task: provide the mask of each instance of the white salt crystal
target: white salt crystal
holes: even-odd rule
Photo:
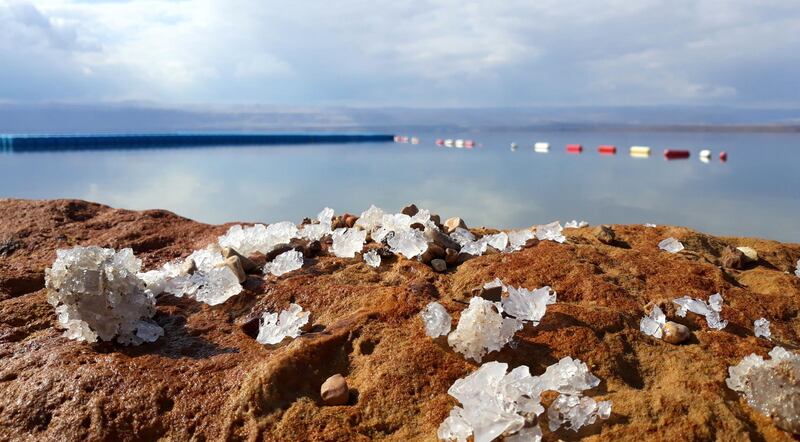
[[[299,305],[293,303],[287,310],[282,311],[279,315],[275,313],[265,312],[260,323],[259,332],[256,341],[262,344],[278,344],[288,337],[293,338],[300,336],[302,327],[308,323],[309,319],[309,312],[303,311]]]
[[[335,213],[334,209],[328,208],[330,207],[326,207],[317,215],[317,219],[320,224],[326,224],[330,225],[332,222],[332,218],[334,217]]]
[[[340,257],[351,258],[355,257],[355,254],[361,252],[366,239],[367,232],[364,230],[353,228],[339,228],[333,231],[332,238],[333,239],[332,250],[335,256]]]
[[[524,288],[516,288],[512,286],[505,286],[509,296],[502,298],[502,306],[505,313],[520,320],[533,322],[534,325],[537,325],[546,312],[547,306],[556,302],[556,293],[548,285],[531,291]]]
[[[138,276],[141,269],[141,261],[134,256],[132,249],[116,250],[91,246],[57,250],[56,259],[50,268],[45,270],[45,284],[48,290],[47,301],[55,307],[59,326],[65,329],[64,337],[81,341],[95,342],[99,339],[105,341],[115,340],[120,343],[138,345],[144,342],[151,342],[163,335],[163,329],[149,319],[155,314],[155,298]]]
[[[415,229],[410,229],[397,232],[387,241],[391,251],[402,255],[409,259],[419,256],[427,250],[428,244],[423,232]]]
[[[205,271],[199,270],[191,275],[180,275],[169,280],[166,284],[164,291],[178,297],[183,297],[185,296],[210,305],[217,305],[223,303],[232,297],[241,293],[242,287],[235,273],[229,267],[218,267]]]
[[[536,237],[540,240],[547,240],[554,241],[559,243],[563,243],[566,241],[566,237],[562,233],[563,229],[559,222],[557,221],[545,225],[541,225],[537,227],[536,233]]]
[[[564,228],[581,228],[585,227],[589,225],[589,223],[583,220],[579,222],[577,220],[573,220],[569,222],[567,222],[564,226]]]
[[[474,242],[476,238],[470,231],[461,227],[457,227],[451,234],[450,232],[450,237],[455,241],[462,247],[469,243]]]
[[[545,373],[540,376],[535,391],[540,393],[544,391],[556,391],[566,394],[578,394],[585,390],[596,387],[600,383],[600,379],[593,375],[588,369],[587,365],[580,360],[568,356],[563,358],[557,363],[547,367]]]
[[[788,351],[781,347],[774,347],[769,353],[771,360],[766,360],[755,354],[747,355],[738,365],[729,367],[729,377],[725,380],[728,387],[743,394],[749,405],[761,413],[772,418],[778,427],[796,434],[800,434],[800,414],[798,410],[800,394],[800,355]]]
[[[489,289],[497,287],[501,287],[503,288],[503,292],[507,292],[507,288],[503,282],[498,278],[493,279],[495,280],[485,283],[483,286],[484,289]]]
[[[503,318],[500,312],[501,308],[500,304],[491,302],[479,297],[473,297],[470,301],[468,308],[463,311],[456,328],[448,337],[448,343],[456,351],[462,354],[467,358],[480,362],[483,356],[490,352],[501,350],[503,346],[510,342],[516,332],[522,328],[522,322],[513,318]]]
[[[330,223],[321,223],[317,224],[308,224],[304,225],[299,233],[299,237],[307,239],[311,241],[317,241],[321,240],[324,236],[332,233]]]
[[[188,256],[186,260],[192,259],[199,270],[208,271],[212,269],[218,265],[223,263],[225,259],[221,251],[221,247],[216,244],[210,244],[210,245],[202,249],[195,251]]]
[[[709,297],[709,304],[699,299],[694,299],[687,296],[673,300],[673,303],[679,306],[676,314],[681,317],[684,317],[688,311],[705,316],[709,327],[715,329],[722,329],[727,326],[728,321],[722,320],[720,316],[723,300],[720,294],[716,294]]]
[[[662,310],[656,305],[653,309],[649,316],[643,317],[640,321],[640,330],[647,335],[652,336],[656,338],[661,339],[663,335],[663,328],[666,321],[666,317]]]
[[[467,442],[470,435],[472,435],[472,428],[470,424],[463,416],[463,409],[459,407],[454,407],[451,411],[449,416],[442,422],[437,431],[437,438],[444,440],[455,440],[459,442]]]
[[[369,251],[365,254],[363,256],[364,261],[370,266],[376,268],[380,266],[381,262],[381,258],[375,249]]]
[[[541,428],[537,425],[530,427],[526,427],[514,434],[510,436],[506,436],[503,440],[503,442],[540,442],[542,439],[542,433]]]
[[[420,314],[425,327],[426,333],[428,336],[434,338],[447,335],[451,330],[451,317],[441,304],[434,302],[430,302]]]
[[[527,242],[531,239],[535,237],[534,232],[528,229],[523,229],[521,230],[508,232],[508,237],[509,245],[505,252],[510,252],[517,251],[523,248]]]
[[[371,205],[366,211],[362,212],[360,216],[355,225],[364,229],[368,231],[372,231],[380,227],[382,219],[384,215],[384,211],[381,209],[373,205]]]
[[[611,403],[608,401],[598,403],[590,397],[560,394],[553,402],[547,411],[549,429],[553,431],[557,430],[562,424],[566,423],[569,429],[576,432],[584,426],[593,424],[596,421],[597,417],[610,416]]]
[[[290,240],[298,236],[299,231],[295,225],[288,221],[267,225],[257,224],[253,226],[245,227],[238,225],[232,226],[225,235],[218,237],[218,244],[222,247],[229,247],[234,249],[242,255],[247,256],[256,252],[268,253],[274,249],[277,245],[289,243]]]
[[[287,273],[301,268],[303,264],[303,255],[300,251],[290,250],[279,255],[271,262],[264,265],[264,274],[269,273],[275,276],[280,276]]]
[[[796,267],[795,274],[798,277],[800,277],[800,259],[798,259]]]
[[[652,223],[645,223],[644,226],[648,228],[653,228],[657,227],[657,225]]]
[[[771,339],[770,323],[766,318],[761,318],[754,321],[754,333],[756,337],[762,337],[766,339]]]
[[[677,253],[684,249],[684,247],[682,243],[676,239],[672,237],[662,240],[658,245],[659,248],[666,251],[670,253]]]

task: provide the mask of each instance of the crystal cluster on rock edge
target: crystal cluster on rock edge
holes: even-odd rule
[[[257,224],[253,226],[243,227],[239,225],[232,226],[225,235],[219,237],[218,242],[221,247],[229,247],[234,249],[244,256],[248,256],[256,252],[260,252],[266,254],[273,250],[277,245],[289,243],[292,238],[298,237],[299,232],[294,223],[287,221],[283,221],[266,226],[262,224]]]
[[[587,365],[568,356],[550,366],[539,376],[532,376],[527,366],[520,366],[507,373],[508,365],[500,362],[488,362],[466,377],[455,382],[447,392],[462,404],[453,408],[450,414],[439,427],[437,435],[440,439],[466,441],[471,435],[475,442],[488,442],[503,436],[518,437],[526,436],[539,441],[542,434],[539,426],[529,424],[546,411],[541,402],[541,394],[546,391],[559,392],[558,396],[547,411],[548,428],[553,431],[565,424],[574,431],[592,423],[599,417],[605,419],[611,414],[611,402],[597,402],[591,398],[582,396],[584,391],[596,387],[601,381],[588,371]]]
[[[798,277],[800,277],[800,259],[798,259],[796,267],[795,274]]]
[[[788,351],[781,347],[775,347],[769,352],[770,360],[766,360],[755,354],[751,354],[742,359],[740,363],[728,368],[729,376],[726,380],[727,387],[744,395],[749,405],[763,414],[772,418],[778,427],[796,434],[800,434],[800,355]]]
[[[705,317],[710,328],[720,330],[727,326],[728,321],[720,319],[720,314],[722,310],[723,297],[718,293],[709,297],[708,303],[699,299],[694,299],[688,296],[672,300],[679,307],[675,314],[681,317],[686,317],[687,310]]]
[[[449,334],[451,330],[451,317],[442,305],[436,302],[430,302],[420,314],[423,321],[427,336],[434,338],[441,336],[445,336]]]
[[[648,316],[643,317],[640,321],[640,330],[647,335],[660,339],[663,337],[663,331],[666,321],[666,317],[662,310],[656,305]]]
[[[666,251],[670,253],[677,253],[683,250],[684,248],[683,244],[675,238],[671,237],[663,240],[659,242],[658,247],[662,250]]]
[[[564,228],[581,228],[586,227],[590,224],[588,222],[584,221],[583,220],[579,222],[577,220],[573,220],[569,222],[567,222],[564,226]]]
[[[45,270],[45,283],[48,290],[48,302],[55,307],[60,327],[66,329],[64,336],[80,341],[95,342],[99,339],[105,341],[115,340],[124,344],[138,345],[144,342],[153,342],[164,333],[162,328],[149,319],[155,314],[155,298],[138,276],[141,269],[141,261],[135,257],[132,250],[128,248],[118,251],[93,246],[58,250],[56,259],[50,268]]]
[[[332,232],[332,250],[335,256],[345,258],[351,258],[355,257],[355,254],[362,251],[366,238],[367,232],[364,230],[352,228],[338,228]]]
[[[371,250],[366,253],[363,256],[364,261],[370,266],[374,268],[380,267],[381,262],[381,258],[379,254],[378,254],[376,250]]]
[[[541,225],[537,227],[536,233],[536,237],[540,240],[545,240],[554,241],[559,243],[563,243],[566,241],[566,237],[562,233],[563,229],[559,222],[557,221],[545,225]]]
[[[766,339],[771,339],[770,323],[766,318],[761,318],[754,321],[754,335],[757,337],[762,337]]]
[[[310,313],[302,310],[300,306],[294,303],[287,309],[278,313],[265,312],[261,321],[256,341],[262,344],[268,344],[273,345],[278,344],[288,337],[293,338],[300,336],[302,329],[309,321]]]
[[[302,252],[295,250],[289,250],[289,251],[282,253],[277,256],[271,262],[264,264],[264,274],[268,273],[275,276],[279,276],[301,268],[303,265],[304,260]]]

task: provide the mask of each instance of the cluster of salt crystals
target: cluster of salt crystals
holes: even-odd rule
[[[576,220],[572,220],[572,221],[565,223],[564,228],[581,228],[586,227],[590,224],[587,222],[582,220],[579,222]]]
[[[326,207],[317,215],[317,219],[318,223],[305,224],[299,232],[299,237],[313,241],[319,241],[325,236],[332,233],[332,219],[335,213],[333,209]]]
[[[647,335],[660,339],[663,337],[663,329],[666,322],[666,317],[662,310],[656,305],[648,316],[643,317],[640,321],[640,330]]]
[[[476,256],[480,256],[485,253],[489,246],[501,251],[505,251],[509,244],[509,236],[504,231],[496,234],[485,235],[477,240],[476,241],[472,235],[473,240],[463,242],[460,252]],[[463,232],[459,232],[454,240],[459,241],[470,237],[463,234]]]
[[[533,290],[506,286],[499,278],[485,284],[483,288],[502,287],[507,294],[500,302],[493,302],[477,296],[471,299],[468,308],[463,311],[455,330],[448,335],[448,344],[466,358],[480,362],[487,353],[500,350],[513,339],[514,334],[524,326],[524,320],[537,325],[546,312],[547,306],[556,302],[556,293],[548,286]],[[427,328],[428,320],[422,316]]]
[[[402,255],[409,259],[413,258],[422,254],[427,251],[428,243],[422,231],[408,228],[410,229],[395,231],[390,236],[387,242],[390,247],[391,252]]]
[[[228,247],[233,249],[245,256],[258,252],[266,254],[273,250],[278,245],[287,243],[292,239],[298,237],[299,231],[294,223],[287,221],[283,221],[266,226],[262,224],[246,227],[239,225],[232,226],[225,235],[219,237],[218,242],[221,247]]]
[[[265,274],[269,273],[275,276],[280,276],[287,273],[302,268],[304,260],[302,252],[295,250],[291,250],[286,252],[282,253],[277,256],[271,262],[264,264],[264,272]]]
[[[363,258],[366,264],[374,268],[378,268],[381,263],[381,258],[377,251],[373,249],[364,254]]]
[[[352,228],[338,228],[332,232],[332,250],[335,256],[345,258],[354,258],[356,254],[362,251],[366,238],[367,232],[364,230]]]
[[[504,251],[509,253],[520,250],[524,247],[527,242],[535,237],[534,232],[529,229],[523,229],[521,230],[511,231],[507,233],[508,241],[508,248]]]
[[[656,228],[657,226],[656,224],[652,223],[646,223],[645,222],[644,227],[651,228]]]
[[[744,394],[749,405],[765,415],[771,417],[780,428],[800,435],[800,355],[788,351],[781,347],[776,346],[769,352],[770,360],[765,360],[760,356],[753,354],[746,356],[738,365],[729,367],[729,376],[726,380],[727,386],[733,390]]]
[[[798,277],[800,277],[800,259],[798,259],[796,267],[795,274]]]
[[[441,336],[445,336],[449,334],[451,330],[451,317],[442,305],[436,302],[430,302],[420,314],[424,324],[427,336],[434,338]]]
[[[500,362],[488,362],[468,376],[455,382],[447,392],[462,404],[453,408],[448,418],[443,421],[437,432],[439,439],[465,441],[472,435],[474,442],[487,442],[503,436],[508,440],[541,440],[542,432],[538,425],[529,424],[545,411],[541,403],[541,394],[546,391],[554,391],[560,394],[546,412],[549,428],[554,431],[564,424],[575,431],[596,421],[597,417],[607,419],[612,411],[610,401],[597,402],[590,398],[582,396],[583,391],[596,387],[601,381],[591,374],[585,364],[568,356],[550,367],[540,376],[532,376],[527,366],[520,366],[507,373],[508,365]]]
[[[766,339],[771,339],[770,322],[765,318],[761,318],[754,321],[754,335],[757,337],[762,337]]]
[[[681,317],[686,317],[687,310],[700,315],[705,316],[707,323],[710,328],[720,330],[726,327],[729,322],[720,318],[720,313],[722,310],[723,297],[718,293],[709,297],[708,303],[699,299],[694,299],[688,296],[672,300],[679,307],[675,314]]]
[[[92,246],[58,250],[55,262],[45,272],[45,284],[48,290],[47,300],[56,310],[60,327],[66,329],[64,336],[75,340],[91,342],[115,340],[123,344],[139,345],[144,342],[152,342],[164,335],[164,330],[150,319],[155,313],[155,298],[138,276],[141,269],[141,260],[137,259],[130,248],[117,250]]]
[[[566,237],[562,233],[563,229],[561,224],[557,221],[544,225],[537,226],[536,233],[536,237],[540,240],[544,241],[545,240],[554,241],[559,243],[563,243],[566,241]]]
[[[670,253],[677,253],[683,250],[684,248],[683,244],[675,238],[671,237],[663,240],[659,242],[658,247],[662,250],[664,250]]]
[[[288,309],[280,312],[280,314],[275,313],[265,312],[261,320],[256,341],[262,344],[266,344],[273,345],[278,344],[286,338],[296,338],[302,333],[302,329],[309,321],[310,312],[304,311],[299,305],[292,303]]]
[[[205,248],[195,251],[183,260],[168,262],[160,269],[138,274],[154,294],[168,293],[178,297],[188,297],[210,305],[218,305],[241,293],[242,287],[236,274],[228,267],[224,265],[224,259],[220,247],[216,244],[211,244]],[[183,273],[183,264],[191,260],[195,263],[197,270],[190,274]]]

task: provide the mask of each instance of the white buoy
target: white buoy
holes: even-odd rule
[[[546,142],[538,142],[534,144],[533,149],[535,152],[544,153],[549,152],[550,146],[550,144]]]
[[[651,148],[647,146],[631,146],[630,149],[630,153],[632,156],[637,155],[646,155],[644,156],[650,155],[651,151]]]

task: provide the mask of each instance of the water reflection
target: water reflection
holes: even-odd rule
[[[0,156],[0,196],[38,198],[80,198],[131,209],[162,208],[205,222],[299,220],[327,206],[357,214],[373,203],[388,210],[396,210],[410,202],[439,212],[443,217],[462,215],[470,224],[513,228],[555,220],[585,219],[593,223],[646,223],[686,225],[716,234],[758,236],[788,241],[800,241],[796,220],[800,214],[800,181],[794,165],[800,160],[797,137],[784,134],[712,134],[561,132],[547,133],[491,132],[462,134],[418,133],[420,144],[378,143],[170,150],[21,154]],[[667,146],[695,149],[695,145],[731,153],[731,162],[665,161],[657,155],[645,159],[622,155],[601,158],[596,149],[586,148],[581,155],[569,155],[565,145],[579,142],[584,146],[651,146],[656,153]],[[475,139],[474,149],[443,148],[435,145],[435,139]],[[547,140],[551,147],[547,155],[536,155],[532,146],[539,140]],[[519,145],[516,151],[508,150],[513,140]]]

